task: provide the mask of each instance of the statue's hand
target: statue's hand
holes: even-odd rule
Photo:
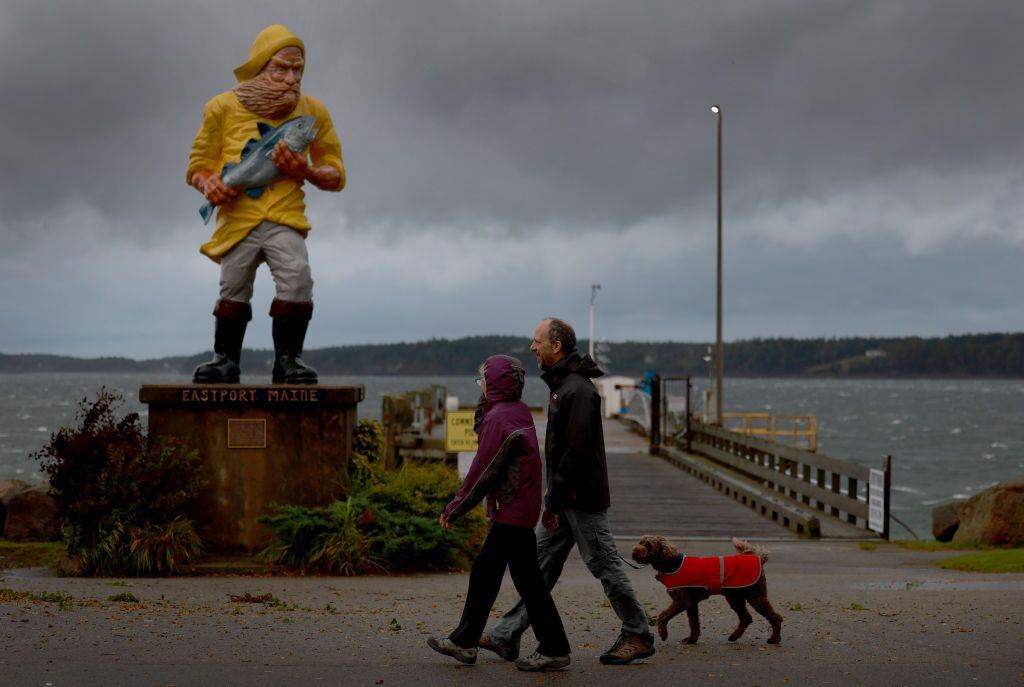
[[[238,190],[226,186],[223,182],[219,173],[209,172],[196,172],[193,178],[193,184],[203,193],[206,198],[212,205],[217,206],[221,205],[235,198],[238,194]]]
[[[301,184],[308,178],[309,172],[309,165],[305,155],[294,152],[282,140],[277,143],[272,152],[272,158],[275,164],[283,175],[293,178]]]

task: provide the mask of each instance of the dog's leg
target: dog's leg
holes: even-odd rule
[[[744,633],[746,629],[752,622],[752,618],[746,607],[744,595],[733,592],[729,592],[724,594],[729,605],[736,613],[739,619],[739,623],[733,633],[728,637],[728,641],[733,642],[737,641]]]
[[[664,641],[668,638],[667,624],[670,620],[687,608],[687,599],[684,592],[678,590],[674,590],[669,592],[672,602],[666,610],[659,614],[656,623],[660,638]]]
[[[778,644],[781,640],[781,628],[783,617],[775,611],[767,597],[766,581],[762,578],[757,585],[752,588],[751,592],[747,597],[747,602],[760,614],[768,620],[772,628],[772,636],[766,641],[770,644]]]
[[[700,635],[700,626],[698,604],[701,598],[695,595],[688,595],[688,605],[686,609],[690,628],[690,635],[686,639],[682,640],[682,644],[696,644]],[[706,594],[703,598],[707,598]]]

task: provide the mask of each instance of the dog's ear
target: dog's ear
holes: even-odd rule
[[[662,545],[664,538],[656,535],[651,535],[644,537],[646,547],[649,553],[650,559],[659,560],[662,556]]]
[[[674,546],[665,538],[661,536],[661,544],[662,554],[665,560],[670,560],[676,558],[679,553],[678,549]]]

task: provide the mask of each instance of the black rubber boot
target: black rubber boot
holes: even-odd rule
[[[197,366],[193,376],[193,382],[198,384],[209,383],[236,384],[240,380],[240,360],[242,345],[248,321],[251,320],[251,308],[248,303],[221,300],[213,312],[216,318],[214,352],[212,361]]]
[[[272,382],[276,384],[284,383],[291,384],[316,384],[318,380],[316,370],[304,364],[300,356],[302,352],[309,319],[304,317],[274,316],[272,332],[275,350],[275,359],[272,375]]]

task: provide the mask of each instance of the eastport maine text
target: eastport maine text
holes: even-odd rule
[[[321,400],[317,389],[272,388],[268,389],[198,389],[186,388],[181,390],[181,402],[313,402]]]

